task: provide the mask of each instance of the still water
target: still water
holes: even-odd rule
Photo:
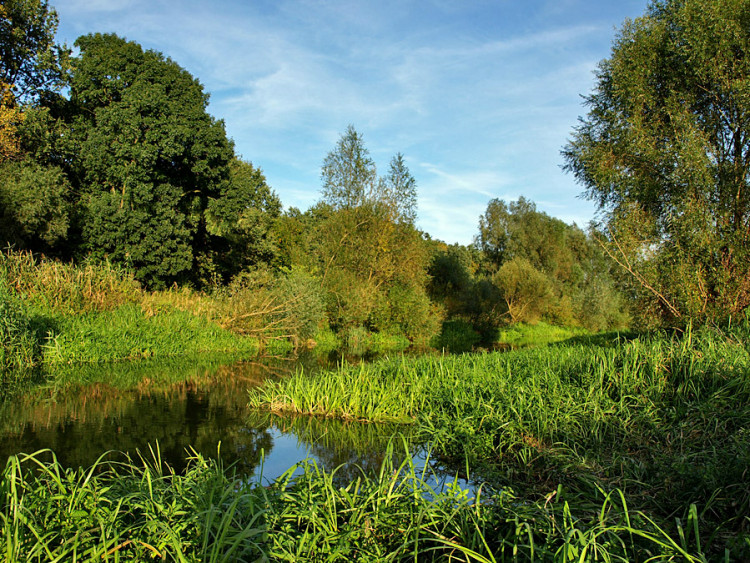
[[[328,365],[327,360],[309,357],[300,359],[260,359],[239,362],[213,358],[185,361],[145,361],[97,366],[75,366],[56,373],[55,384],[48,383],[9,393],[0,404],[0,463],[12,455],[51,449],[64,466],[90,466],[105,452],[112,459],[122,459],[122,451],[135,460],[140,455],[150,459],[157,444],[161,458],[177,471],[183,469],[191,452],[220,459],[227,465],[233,464],[237,471],[252,480],[267,482],[276,478],[304,459],[312,459],[329,471],[337,467],[337,477],[344,482],[364,472],[373,476],[382,465],[390,441],[397,455],[403,460],[405,445],[417,465],[424,465],[427,449],[411,441],[411,426],[351,423],[308,417],[280,416],[247,408],[247,390],[270,378],[283,377],[300,368],[313,377],[316,371]],[[450,473],[432,465],[438,479],[451,479]]]

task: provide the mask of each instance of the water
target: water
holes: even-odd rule
[[[312,373],[328,364],[311,356],[301,361],[278,359],[226,363],[226,359],[205,358],[200,360],[163,362],[147,361],[96,366],[71,367],[56,373],[55,385],[47,384],[16,392],[0,403],[0,462],[12,455],[50,448],[65,467],[90,466],[104,453],[111,459],[123,459],[122,451],[132,459],[151,458],[157,446],[162,459],[177,471],[184,469],[189,455],[196,452],[206,457],[219,458],[248,479],[264,483],[270,482],[304,459],[312,459],[329,471],[337,468],[336,478],[343,483],[363,474],[377,475],[391,441],[396,464],[403,458],[405,446],[418,466],[425,464],[426,449],[412,441],[412,427],[405,425],[376,425],[306,417],[281,416],[247,409],[247,390],[269,378],[281,377],[303,365],[306,373]],[[451,478],[451,474],[436,467],[433,482]]]

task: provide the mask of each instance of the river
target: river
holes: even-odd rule
[[[390,444],[401,460],[406,446],[417,465],[424,465],[428,450],[411,439],[412,427],[408,425],[365,424],[307,417],[280,416],[247,408],[247,390],[270,378],[282,377],[302,367],[313,378],[316,371],[330,366],[328,359],[311,356],[297,358],[259,358],[243,361],[215,358],[164,361],[146,360],[91,366],[67,366],[56,371],[54,378],[7,394],[0,404],[0,459],[49,448],[66,467],[88,467],[104,454],[110,459],[159,457],[178,472],[184,468],[190,455],[218,458],[247,478],[265,483],[277,478],[302,460],[309,459],[330,471],[337,467],[337,478],[345,482],[364,472],[374,476],[380,467]],[[451,478],[450,473],[432,465],[437,476],[431,481]]]

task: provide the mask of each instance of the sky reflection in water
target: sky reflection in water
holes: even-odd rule
[[[427,450],[411,441],[412,428],[404,425],[362,424],[309,417],[284,417],[247,409],[247,389],[269,377],[280,377],[302,364],[281,360],[226,363],[226,359],[201,359],[197,361],[148,361],[85,367],[70,367],[56,374],[57,385],[37,386],[8,395],[0,405],[0,461],[16,454],[51,449],[64,466],[91,466],[104,452],[125,452],[136,460],[139,453],[150,459],[150,451],[157,443],[162,459],[179,472],[185,467],[187,454],[192,450],[206,457],[220,457],[225,465],[233,464],[238,472],[264,484],[278,477],[302,460],[310,458],[328,471],[338,468],[335,477],[342,484],[363,475],[376,476],[383,462],[389,443],[393,441],[394,463],[397,467],[403,459],[405,445],[418,467],[423,467]],[[312,358],[303,359],[306,374],[318,369],[326,362]],[[452,480],[452,475],[438,472],[438,476],[427,480],[435,487],[441,479]],[[122,459],[122,454],[111,453],[111,459]]]

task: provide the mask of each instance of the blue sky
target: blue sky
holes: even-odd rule
[[[374,0],[370,1],[254,0],[49,0],[60,16],[58,39],[71,45],[80,34],[110,31],[170,57],[198,78],[211,95],[209,113],[223,120],[239,155],[261,168],[286,207],[308,208],[320,198],[320,164],[350,123],[363,135],[365,143],[381,172],[385,172],[391,157],[401,151],[418,185],[418,226],[438,240],[468,244],[478,231],[478,219],[492,197],[509,201],[525,196],[550,215],[585,226],[595,213],[593,204],[579,197],[582,190],[570,175],[561,172],[561,151],[584,108],[580,97],[592,90],[597,62],[609,56],[612,40],[625,19],[643,15],[647,0]]]

